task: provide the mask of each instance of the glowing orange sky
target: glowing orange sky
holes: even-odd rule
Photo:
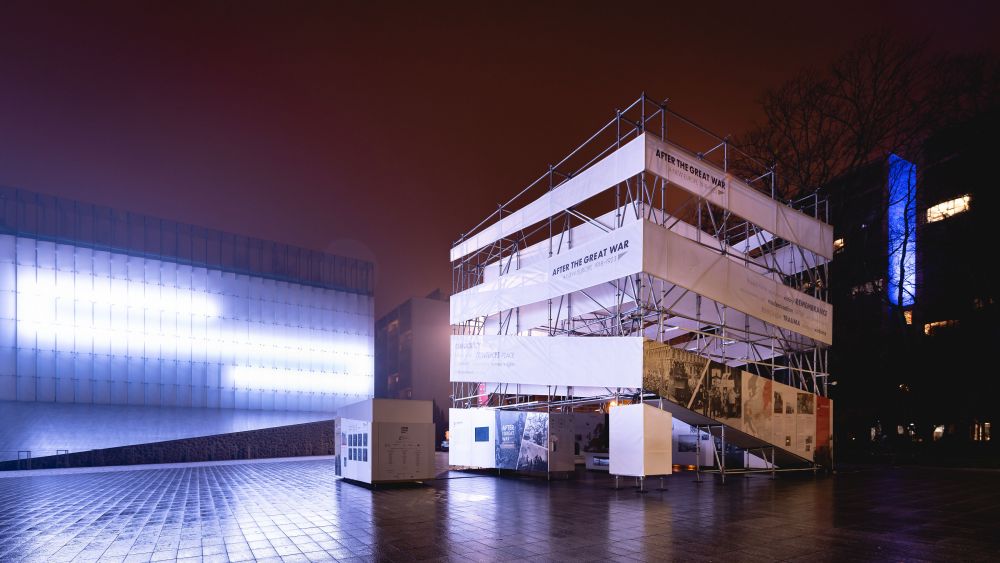
[[[627,8],[619,3],[547,3],[543,6],[458,3],[429,10],[420,5],[375,3],[67,3],[58,9],[25,2],[0,6],[0,183],[299,245],[374,258],[378,269],[376,312],[382,314],[410,296],[451,288],[447,253],[451,242],[568,152],[642,91],[671,99],[673,106],[721,134],[739,133],[759,117],[754,99],[804,67],[822,67],[863,34],[887,28],[907,38],[928,36],[934,49],[994,49],[1000,18],[970,4],[950,12],[947,4],[869,3],[799,3],[678,8],[667,2]]]

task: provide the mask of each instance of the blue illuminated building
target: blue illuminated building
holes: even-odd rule
[[[833,396],[842,407],[836,427],[842,432],[839,445],[842,457],[850,447],[869,448],[872,429],[886,440],[912,444],[967,444],[964,455],[977,456],[992,440],[992,427],[1000,417],[1000,384],[979,352],[992,349],[1000,336],[998,285],[992,273],[992,249],[997,213],[997,192],[992,186],[1000,113],[993,111],[937,130],[907,155],[888,154],[823,187],[831,204],[831,221],[835,226],[835,256],[830,266],[835,330],[839,344],[831,351],[831,372],[842,374]]]
[[[888,199],[887,213],[888,247],[888,280],[887,295],[891,304],[899,306],[908,306],[913,305],[916,293],[916,257],[917,253],[916,240],[917,176],[916,165],[894,154],[889,156],[887,185]]]

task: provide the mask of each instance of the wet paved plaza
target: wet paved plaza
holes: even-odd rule
[[[509,560],[570,561],[601,560],[772,561],[777,560],[996,561],[1000,550],[1000,472],[921,469],[878,469],[841,473],[835,476],[789,475],[772,481],[763,476],[697,484],[689,472],[667,478],[667,490],[639,494],[632,488],[615,489],[606,474],[582,473],[574,480],[547,481],[533,478],[508,478],[453,472],[427,485],[370,490],[336,480],[330,459],[202,464],[164,468],[0,475],[0,561],[152,561]]]

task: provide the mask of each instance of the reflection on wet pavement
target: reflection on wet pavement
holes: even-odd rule
[[[631,486],[616,490],[606,474],[580,472],[575,479],[551,480],[453,472],[429,484],[370,490],[335,479],[330,458],[176,466],[142,470],[30,474],[0,478],[0,561],[170,561],[491,560],[760,560],[991,560],[999,547],[994,532],[1000,528],[1000,472],[915,469],[880,469],[824,477],[800,476],[732,478],[723,486],[712,480],[697,485],[691,473],[670,476],[665,490],[638,494]]]

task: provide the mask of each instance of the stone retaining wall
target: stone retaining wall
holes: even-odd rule
[[[334,451],[334,421],[322,421],[225,434],[198,437],[70,453],[59,456],[48,456],[30,459],[30,469],[66,467],[84,467],[231,460],[322,455],[332,455]],[[26,460],[0,462],[0,470],[27,469]]]

